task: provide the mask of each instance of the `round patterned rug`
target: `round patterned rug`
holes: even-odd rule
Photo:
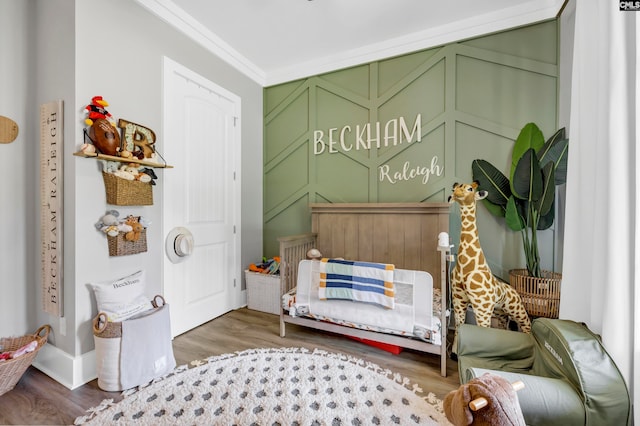
[[[249,425],[449,425],[442,408],[442,402],[431,393],[424,395],[422,389],[405,378],[375,364],[349,356],[331,353],[317,349],[312,351],[300,348],[275,348],[271,349],[255,349],[208,358],[193,368],[180,367],[172,373],[149,384],[123,392],[125,398],[116,404],[111,398],[88,410],[88,414],[75,420],[75,424],[133,424],[156,425],[166,424]]]

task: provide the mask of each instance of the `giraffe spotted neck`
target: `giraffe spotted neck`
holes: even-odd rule
[[[458,256],[462,256],[462,265],[465,270],[471,270],[476,267],[485,265],[485,259],[480,245],[479,236],[476,223],[476,201],[482,199],[486,196],[486,192],[482,191],[476,191],[478,185],[475,182],[471,184],[456,184],[450,198],[450,202],[456,202],[460,205],[461,221],[461,227],[459,251]]]

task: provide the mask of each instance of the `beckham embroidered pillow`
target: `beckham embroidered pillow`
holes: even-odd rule
[[[138,314],[153,308],[151,301],[144,293],[145,289],[145,272],[142,270],[129,275],[115,280],[91,284],[96,298],[98,312],[105,312],[109,321],[114,322],[119,322]]]

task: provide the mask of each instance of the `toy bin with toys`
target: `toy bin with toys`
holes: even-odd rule
[[[279,267],[280,259],[277,257],[267,260],[265,258],[261,264],[251,264],[245,272],[247,295],[247,307],[250,309],[279,315],[281,311],[280,300],[280,282]]]
[[[130,215],[123,219],[119,219],[119,212],[116,210],[111,210],[106,212],[95,225],[96,229],[106,234],[108,244],[109,256],[121,256],[147,252],[147,247],[146,228],[150,225],[144,217]]]

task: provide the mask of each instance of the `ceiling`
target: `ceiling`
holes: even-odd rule
[[[189,36],[262,85],[266,86],[432,47],[460,40],[554,18],[562,8],[563,0],[457,0],[453,2],[437,0],[142,0],[136,1]]]

